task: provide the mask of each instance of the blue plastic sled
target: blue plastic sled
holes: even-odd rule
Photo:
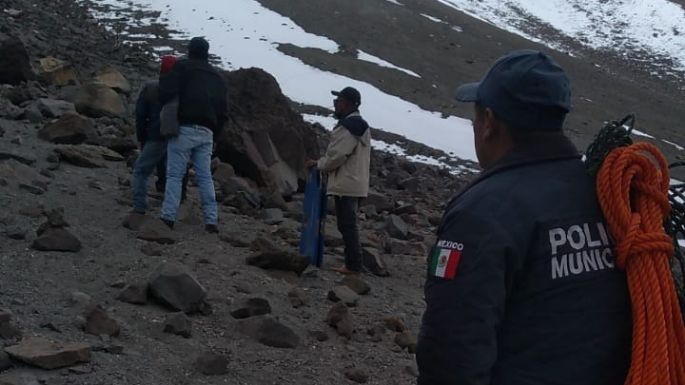
[[[327,203],[326,186],[321,176],[320,172],[316,168],[312,168],[309,173],[305,187],[305,193],[303,205],[304,214],[303,219],[304,222],[299,245],[300,253],[305,256],[309,257],[310,264],[319,267],[322,265],[324,252],[324,235]]]

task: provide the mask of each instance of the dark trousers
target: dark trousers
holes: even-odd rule
[[[335,204],[338,229],[342,235],[345,247],[345,264],[348,270],[359,272],[362,268],[362,255],[357,222],[357,217],[359,197],[335,196]]]

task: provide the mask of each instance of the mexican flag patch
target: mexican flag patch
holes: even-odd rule
[[[434,247],[431,257],[431,261],[430,274],[436,277],[447,279],[452,279],[455,277],[460,260],[462,251],[461,250],[445,248]]]

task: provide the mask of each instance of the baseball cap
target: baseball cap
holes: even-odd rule
[[[342,97],[353,103],[358,106],[361,104],[361,96],[358,90],[352,87],[346,87],[339,91],[331,91],[331,95]]]
[[[456,100],[464,102],[476,102],[493,110],[498,117],[507,123],[521,129],[560,129],[566,114],[571,108],[570,82],[564,71],[551,57],[539,51],[531,50],[516,50],[498,59],[480,82],[464,84],[456,89]]]

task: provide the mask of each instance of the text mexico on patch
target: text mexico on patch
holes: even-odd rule
[[[550,228],[547,232],[551,253],[550,264],[550,273],[553,280],[605,270],[614,270],[614,262],[612,252],[612,244],[603,222],[588,222],[570,225]]]
[[[461,256],[464,246],[462,243],[444,240],[439,240],[433,248],[431,255],[430,275],[445,279],[453,279],[456,275]]]

